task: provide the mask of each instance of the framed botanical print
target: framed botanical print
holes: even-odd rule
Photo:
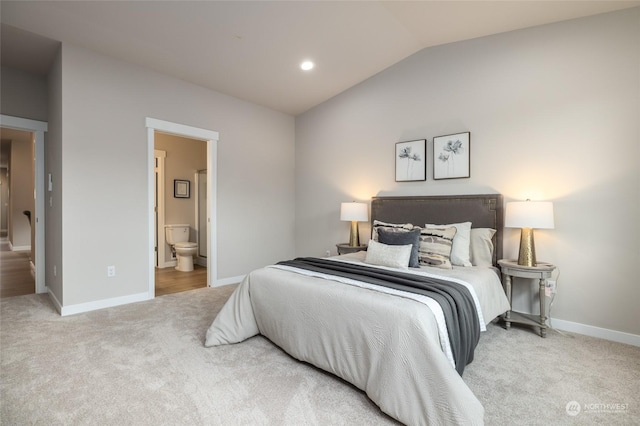
[[[420,140],[416,140],[396,143],[395,150],[395,166],[396,182],[417,181],[426,181],[426,138]]]
[[[463,133],[434,137],[433,142],[433,167],[434,179],[443,179],[466,178],[470,178],[470,132],[463,132]]]

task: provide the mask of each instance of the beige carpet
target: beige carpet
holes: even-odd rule
[[[62,318],[54,310],[47,295],[31,295],[2,299],[0,307],[0,425],[380,425],[397,423],[382,413],[363,393],[337,378],[291,358],[262,337],[256,337],[240,344],[215,348],[202,347],[206,330],[234,287],[208,288],[159,297],[151,301]],[[580,425],[587,424],[630,425],[640,424],[640,348],[575,335],[569,336],[550,331],[548,339],[542,339],[529,329],[516,327],[508,332],[495,324],[481,338],[475,361],[465,370],[464,379],[486,408],[485,422],[489,425]]]

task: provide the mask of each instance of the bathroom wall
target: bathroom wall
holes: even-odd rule
[[[205,141],[201,141],[155,132],[155,149],[166,151],[164,176],[165,224],[190,224],[190,236],[189,241],[197,241],[196,228],[196,212],[195,208],[197,193],[194,179],[196,171],[206,169],[207,145]],[[174,198],[174,179],[186,180],[190,181],[190,198]],[[170,246],[166,245],[164,261],[172,260]],[[158,233],[165,232],[161,228]],[[163,240],[159,234],[159,241]]]

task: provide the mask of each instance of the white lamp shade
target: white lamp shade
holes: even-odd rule
[[[548,202],[522,201],[520,202],[509,202],[506,204],[505,223],[504,227],[515,228],[550,229],[554,228],[553,202]]]
[[[341,221],[353,221],[364,222],[368,221],[368,207],[366,203],[349,202],[347,203],[341,203],[340,218]]]

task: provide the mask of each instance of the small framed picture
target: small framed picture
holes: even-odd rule
[[[433,167],[434,179],[443,179],[466,178],[470,178],[470,132],[463,132],[463,133],[434,137],[433,142]]]
[[[426,138],[420,140],[416,140],[396,143],[395,150],[395,166],[396,182],[417,181],[426,181]]]
[[[190,180],[184,180],[174,179],[174,198],[190,198]]]

